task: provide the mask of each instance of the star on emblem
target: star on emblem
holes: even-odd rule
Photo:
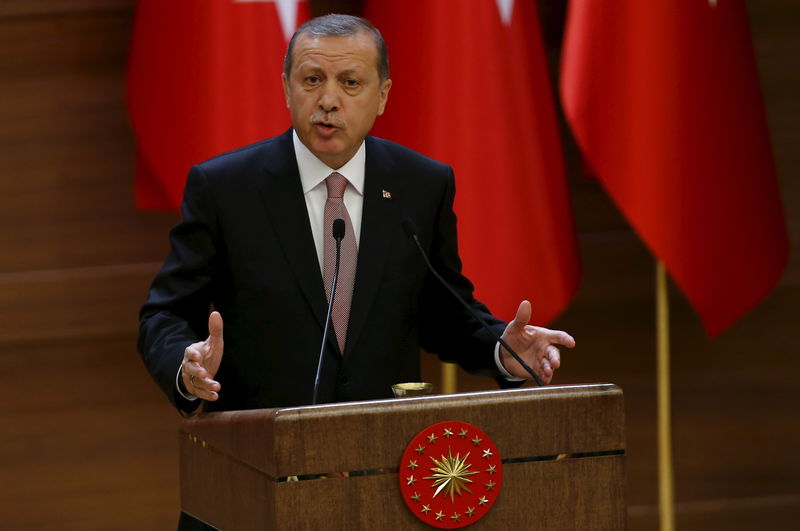
[[[488,491],[492,491],[496,484],[490,480],[490,481],[485,484],[485,486]]]
[[[436,435],[432,433],[429,435],[428,436],[429,444],[434,444],[437,439]]]
[[[442,436],[448,438],[454,435],[451,429],[446,427],[443,432]]]
[[[421,510],[422,514],[426,514],[431,511],[430,506],[429,504],[423,504]]]
[[[490,449],[486,449],[482,451],[484,452],[483,453],[482,457],[487,459],[491,456],[493,455]]]
[[[481,496],[479,499],[479,505],[481,505],[481,506],[486,504],[490,501],[484,496]]]
[[[475,446],[479,446],[482,441],[481,437],[480,439],[476,434],[476,436],[472,441]]]
[[[460,514],[454,512],[454,513],[450,518],[455,522],[459,522],[459,520],[461,516]]]
[[[414,485],[417,480],[416,479],[413,475],[412,475],[407,478],[406,477],[407,485]]]
[[[465,510],[465,514],[470,517],[473,517],[475,510],[473,507],[468,507],[466,511]]]
[[[420,445],[414,450],[419,454],[423,454],[425,449],[422,445]]]
[[[459,432],[459,436],[463,439],[468,435],[468,433],[467,429],[463,429]]]
[[[410,497],[413,501],[418,502],[420,501],[420,497],[421,497],[419,493],[415,492],[414,495],[413,495]]]
[[[413,470],[417,468],[418,466],[417,462],[414,460],[410,460],[408,466],[408,468]]]
[[[489,466],[486,470],[487,473],[490,474],[490,475],[495,473],[496,471],[496,465],[489,465]]]
[[[442,520],[443,519],[445,515],[443,512],[439,511],[440,512],[435,513],[436,518],[434,518],[438,521]]]

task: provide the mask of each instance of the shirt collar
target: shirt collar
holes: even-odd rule
[[[363,195],[366,155],[365,145],[363,141],[355,155],[344,165],[340,168],[335,170],[329,167],[315,156],[300,140],[297,134],[293,129],[292,134],[295,153],[304,195],[325,180],[333,172],[337,172],[344,176],[359,194]]]

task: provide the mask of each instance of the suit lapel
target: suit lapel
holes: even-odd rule
[[[277,138],[278,147],[272,150],[265,165],[265,181],[261,191],[267,215],[272,223],[285,256],[307,302],[321,329],[324,323],[327,305],[321,273],[309,221],[292,142],[291,130]],[[329,344],[338,352],[338,347],[331,333]]]
[[[367,136],[364,198],[354,295],[352,301],[345,352],[350,351],[356,343],[375,298],[389,250],[392,236],[396,234],[400,223],[396,198],[401,189],[402,182],[395,174],[391,162],[380,145]],[[384,192],[389,192],[388,198]]]

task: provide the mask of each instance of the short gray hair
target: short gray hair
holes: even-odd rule
[[[352,36],[364,32],[370,34],[375,41],[377,54],[377,68],[381,81],[389,80],[390,73],[387,46],[379,30],[371,23],[365,19],[351,15],[337,14],[331,14],[311,19],[300,26],[290,40],[284,60],[284,74],[289,77],[293,62],[293,52],[296,39],[301,35],[305,34],[317,37],[338,36]]]

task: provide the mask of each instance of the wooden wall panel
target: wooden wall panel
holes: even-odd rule
[[[167,250],[166,232],[177,216],[138,213],[133,207],[132,138],[125,109],[123,79],[131,15],[129,10],[66,16],[0,20],[0,144],[4,145],[0,168],[0,247],[14,251],[0,254],[0,272],[63,268],[162,260]]]
[[[150,282],[160,267],[160,263],[140,263],[114,266],[102,266],[17,273],[0,274],[0,308],[14,310],[7,313],[4,327],[0,328],[0,342],[21,342],[34,339],[38,341],[97,337],[132,332],[138,328],[138,316],[137,307],[144,302]]]
[[[11,17],[42,16],[52,17],[53,15],[79,13],[91,11],[117,9],[124,8],[129,9],[135,4],[137,0],[4,0],[0,7],[0,17]]]
[[[38,342],[3,343],[0,358],[0,372],[7,391],[0,414],[0,526],[4,529],[173,529],[177,520],[178,494],[176,416],[144,371],[142,363],[133,352],[134,333],[121,335]]]

